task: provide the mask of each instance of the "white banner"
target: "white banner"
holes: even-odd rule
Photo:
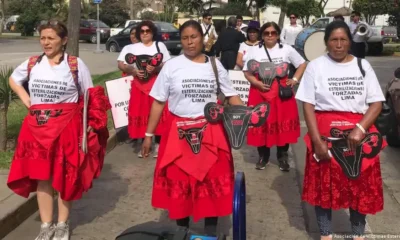
[[[245,104],[246,105],[247,105],[248,99],[249,94],[250,84],[246,78],[245,77],[243,71],[233,70],[229,70],[229,77],[235,89],[239,94],[240,97]]]
[[[131,82],[133,80],[132,76],[111,80],[105,82],[107,92],[111,106],[112,118],[113,118],[114,126],[117,129],[128,125],[128,109],[130,96]]]

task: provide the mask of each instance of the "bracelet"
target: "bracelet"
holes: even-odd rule
[[[295,77],[293,77],[292,80],[294,80],[297,84],[299,82],[297,78]]]
[[[356,125],[365,135],[366,133],[366,131],[363,126],[362,126],[358,123],[356,123]]]
[[[155,135],[152,133],[145,133],[145,136],[148,137],[153,137]]]

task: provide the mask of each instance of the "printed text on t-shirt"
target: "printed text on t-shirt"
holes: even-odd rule
[[[214,86],[214,82],[213,80],[201,79],[184,79],[182,82],[182,93],[185,97],[186,98],[190,98],[192,102],[209,102],[205,100],[207,99],[211,99],[213,93],[214,95],[215,93]]]
[[[30,88],[30,92],[34,97],[39,98],[42,103],[51,103],[55,102],[60,99],[60,96],[62,96],[66,93],[68,84],[67,82],[39,79],[34,79],[31,84]]]
[[[329,91],[335,96],[338,97],[342,100],[354,100],[356,95],[362,95],[364,91],[364,86],[363,77],[359,77],[356,76],[352,77],[330,78],[328,78]]]

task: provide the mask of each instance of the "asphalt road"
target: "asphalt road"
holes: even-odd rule
[[[125,147],[120,147],[109,155],[104,178],[99,180],[97,184],[107,184],[103,187],[95,184],[95,190],[74,207],[73,220],[81,226],[74,231],[75,239],[111,239],[104,236],[113,236],[121,230],[120,225],[126,226],[149,220],[159,220],[149,208],[149,191],[152,173],[152,167],[135,158],[130,160],[122,160],[131,156],[131,151]],[[281,175],[273,161],[273,167],[263,172],[253,171],[255,158],[249,153],[243,153],[241,159],[245,159],[246,163],[239,164],[239,169],[244,169],[253,181],[248,185],[250,201],[248,212],[248,232],[254,235],[254,239],[310,239],[303,234],[304,228],[308,229],[310,238],[317,239],[315,220],[312,212],[303,214],[299,212],[302,175],[304,170],[304,145],[299,138],[299,143],[291,147],[291,167],[297,169],[288,175]],[[368,216],[368,232],[376,234],[400,234],[398,219],[400,218],[400,149],[387,147],[381,155],[381,164],[385,196],[385,207],[384,211],[374,216]],[[40,53],[40,47],[37,41],[27,40],[12,40],[0,38],[0,65],[16,66],[28,57],[34,54]],[[111,71],[116,69],[116,59],[118,54],[105,52],[101,54],[94,54],[95,44],[80,43],[80,55],[88,66],[92,73],[99,74]],[[366,57],[374,69],[383,89],[392,78],[396,68],[400,66],[398,57]],[[7,237],[4,239],[33,239],[37,233],[39,217],[35,214]],[[348,212],[344,211],[334,213],[334,232],[348,232]],[[116,196],[103,198],[105,191]],[[113,165],[116,160],[121,160],[123,165]],[[302,135],[307,130],[303,121],[302,128]],[[256,184],[265,180],[266,186]],[[300,119],[305,119],[300,110]],[[90,234],[99,234],[97,238]],[[382,236],[378,239],[389,239]],[[132,211],[127,216],[126,211]],[[145,195],[139,194],[146,191]],[[281,182],[276,181],[281,178]]]

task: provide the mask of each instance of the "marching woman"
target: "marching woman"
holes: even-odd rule
[[[121,53],[118,58],[120,70],[135,77],[131,84],[131,88],[128,113],[128,132],[131,139],[144,139],[151,106],[154,99],[149,94],[151,89],[164,62],[168,61],[171,57],[164,43],[156,41],[157,35],[157,28],[152,21],[142,21],[136,28],[136,38],[140,40],[140,42],[126,46],[126,50]],[[143,58],[147,59],[159,53],[163,55],[162,61],[163,63],[157,67],[152,66],[149,64],[143,69],[139,68],[138,64],[128,65],[125,58],[127,53],[132,54],[139,58]],[[164,112],[159,125],[156,131],[155,144],[153,156],[155,159],[158,155],[158,149],[161,137],[164,127],[164,121],[166,120],[167,108]],[[145,71],[150,75],[146,80],[145,76]],[[137,157],[142,157],[140,150]]]
[[[341,137],[347,139],[343,156],[360,152],[355,150],[368,133],[378,132],[373,124],[380,113],[382,108],[382,103],[385,99],[374,71],[369,63],[364,59],[359,62],[357,58],[348,53],[351,47],[352,35],[346,23],[342,21],[334,21],[326,27],[324,39],[328,53],[310,62],[306,70],[296,95],[297,99],[303,102],[304,114],[309,133],[304,137],[307,148],[305,173],[302,199],[315,207],[318,224],[320,229],[321,239],[331,239],[331,209],[340,209],[345,208],[350,210],[350,220],[354,239],[363,239],[366,221],[366,214],[375,214],[383,209],[383,195],[382,180],[378,155],[368,159],[364,157],[372,146],[377,146],[376,154],[387,144],[383,142],[382,147],[375,143],[369,146],[363,145],[361,159],[361,175],[357,178],[350,179],[344,172],[338,159],[342,159],[335,151],[329,151],[327,142],[321,137]]]
[[[248,25],[247,32],[247,41],[244,42],[240,44],[240,46],[237,57],[236,64],[242,70],[246,59],[246,54],[249,50],[251,48],[258,47],[259,43],[259,35],[260,23],[257,21],[250,21]]]
[[[130,44],[126,46],[122,49],[120,54],[119,57],[123,57],[123,59],[124,59],[126,54],[128,53],[127,51],[130,47],[131,45],[139,42],[137,38],[136,37],[136,26],[133,26],[130,31],[130,38],[131,44]],[[118,67],[122,72],[122,77],[125,77],[129,75],[124,71],[128,68],[128,72],[132,72],[133,70],[129,68],[133,68],[132,66],[128,65],[126,65],[124,60],[120,60],[118,60]]]
[[[29,110],[27,115],[22,124],[7,183],[9,188],[23,197],[28,197],[31,192],[36,192],[42,224],[40,232],[35,240],[69,240],[68,220],[72,201],[80,199],[83,193],[91,188],[93,179],[99,176],[102,168],[108,136],[107,123],[107,110],[111,107],[102,87],[93,87],[91,76],[88,69],[81,59],[65,53],[67,41],[67,29],[64,24],[52,21],[39,27],[40,43],[44,52],[42,55],[30,58],[15,69],[10,78],[10,86]],[[86,90],[89,90],[88,113],[88,128],[83,130],[83,111],[84,105],[83,96]],[[53,225],[53,190],[58,191],[58,223]],[[87,154],[81,148],[83,135],[87,130]]]
[[[219,84],[216,79],[210,58],[202,53],[203,45],[203,32],[199,23],[193,20],[189,20],[180,27],[180,35],[184,53],[166,63],[159,75],[150,94],[155,100],[152,106],[146,137],[142,146],[142,153],[146,158],[149,154],[152,138],[166,101],[170,112],[161,143],[155,171],[152,198],[153,207],[167,209],[171,219],[175,219],[178,226],[189,228],[189,217],[193,216],[194,222],[205,217],[205,233],[215,236],[218,217],[230,215],[232,211],[233,187],[234,180],[233,169],[233,160],[229,143],[221,123],[213,124],[206,121],[204,115],[205,105],[210,102],[217,102],[217,84],[232,105],[244,105],[228,79],[228,74],[220,62],[216,61]]]
[[[289,144],[296,143],[300,133],[300,125],[297,107],[292,88],[297,85],[306,67],[305,61],[297,51],[289,45],[281,44],[279,37],[281,31],[278,25],[274,22],[268,22],[261,27],[262,43],[258,48],[252,48],[248,53],[243,70],[246,78],[251,84],[249,93],[248,106],[255,106],[262,102],[268,102],[270,105],[270,113],[265,125],[258,127],[250,127],[247,136],[248,138],[247,143],[252,146],[256,146],[259,154],[259,160],[256,165],[256,169],[264,169],[269,162],[270,150],[271,146],[277,146],[277,155],[279,166],[281,171],[289,171],[288,156],[288,152]],[[281,75],[275,78],[270,85],[265,84],[261,81],[259,76],[249,71],[247,64],[250,60],[255,60],[259,62],[271,62],[275,64],[276,72]],[[287,64],[293,64],[297,69],[292,79],[287,78]],[[284,96],[280,94],[280,90],[284,88],[287,90]]]

